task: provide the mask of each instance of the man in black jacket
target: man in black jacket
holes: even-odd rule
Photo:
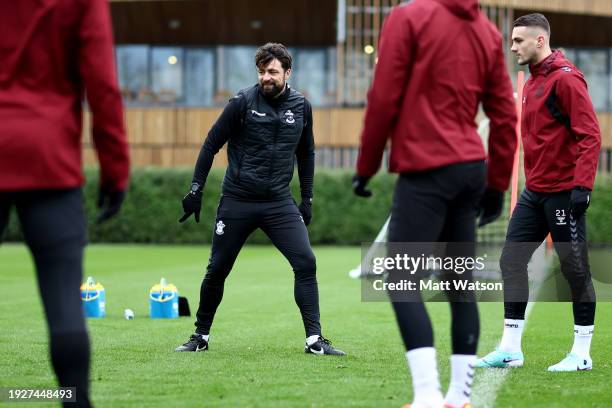
[[[196,330],[186,343],[176,348],[175,351],[203,351],[208,349],[209,332],[216,310],[222,299],[224,283],[244,242],[255,229],[261,228],[289,261],[295,274],[294,296],[301,313],[306,333],[305,353],[343,355],[342,351],[334,349],[329,341],[322,336],[319,319],[318,288],[316,278],[316,260],[310,245],[306,225],[310,223],[313,192],[314,144],[311,106],[304,96],[290,87],[287,82],[291,72],[291,56],[282,44],[268,43],[257,50],[255,61],[258,70],[259,84],[241,91],[231,99],[221,115],[208,134],[198,158],[190,190],[183,200],[184,216],[178,221],[183,222],[192,215],[199,222],[203,188],[215,154],[227,142],[229,163],[222,186],[222,194],[216,218],[210,259],[200,292],[200,301],[195,325]],[[290,194],[289,184],[293,176],[294,163],[297,159],[302,201],[298,207]]]

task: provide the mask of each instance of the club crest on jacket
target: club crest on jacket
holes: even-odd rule
[[[295,123],[295,121],[294,114],[290,111],[292,110],[288,110],[285,114],[285,120],[287,124],[291,124]]]

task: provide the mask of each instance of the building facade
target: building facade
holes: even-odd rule
[[[294,70],[290,83],[307,96],[313,105],[318,165],[326,167],[353,167],[356,156],[366,97],[376,60],[378,37],[383,20],[398,0],[296,0],[289,3],[278,0],[251,2],[244,0],[110,0],[114,26],[118,75],[126,109],[126,121],[134,166],[192,166],[208,130],[229,98],[237,91],[257,81],[253,58],[257,46],[269,41],[281,42],[288,46],[294,58]],[[481,0],[481,8],[499,28],[506,42],[508,70],[514,80],[519,69],[511,55],[509,43],[513,19],[534,11],[545,13],[551,22],[553,47],[563,49],[568,57],[584,72],[601,125],[604,147],[600,163],[600,170],[610,173],[612,144],[612,0]],[[86,164],[95,164],[93,150],[88,144],[85,148]],[[215,166],[225,166],[225,155],[219,154]],[[88,132],[89,121],[86,116],[84,132]]]

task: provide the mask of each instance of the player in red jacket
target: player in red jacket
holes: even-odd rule
[[[61,387],[76,387],[76,403],[66,403],[77,408],[90,406],[88,388],[90,349],[82,308],[79,289],[82,279],[82,257],[86,239],[85,216],[82,201],[81,186],[84,180],[81,167],[82,100],[85,93],[93,116],[93,140],[100,160],[101,172],[98,221],[108,219],[119,211],[128,181],[129,162],[121,98],[116,79],[111,22],[107,0],[21,0],[0,2],[0,155],[0,238],[7,224],[10,207],[16,208],[25,240],[32,252],[49,330],[51,360]]]
[[[573,305],[575,338],[571,352],[559,363],[549,367],[549,371],[578,371],[591,369],[590,345],[594,327],[595,295],[590,272],[586,244],[586,213],[596,173],[601,141],[599,126],[583,75],[560,51],[550,49],[550,25],[543,14],[531,14],[520,17],[514,22],[512,51],[516,54],[519,65],[528,65],[531,75],[524,88],[522,123],[521,123],[526,181],[526,186],[511,217],[504,248],[500,261],[504,283],[505,320],[502,340],[497,350],[478,360],[477,367],[499,367],[522,366],[524,362],[521,343],[529,289],[528,284],[527,265],[534,251],[550,232],[560,260],[562,273],[569,283]]]
[[[355,194],[370,196],[365,183],[378,171],[387,140],[391,139],[389,170],[400,174],[396,185],[388,234],[389,242],[421,242],[426,256],[435,242],[449,242],[446,256],[474,256],[475,222],[480,208],[482,226],[499,217],[503,202],[503,192],[508,188],[516,145],[516,118],[511,81],[506,71],[501,34],[479,9],[477,0],[415,0],[394,8],[386,20],[381,33],[376,71],[369,93],[356,175],[353,180]],[[413,407],[468,406],[479,334],[479,320],[474,295],[471,291],[450,290],[446,292],[452,311],[452,331],[451,382],[445,398],[440,390],[431,323],[419,291],[389,292],[407,352],[406,356],[412,375],[414,394]],[[491,121],[488,156],[478,135],[475,120],[480,102]],[[410,279],[408,273],[390,271],[387,282]],[[462,275],[468,281],[471,277],[471,270]],[[388,256],[396,255],[390,245]],[[459,278],[452,272],[447,279]]]

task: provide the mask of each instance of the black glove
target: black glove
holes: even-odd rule
[[[371,191],[365,188],[370,178],[371,177],[367,177],[356,175],[354,175],[352,181],[352,185],[354,193],[358,196],[363,197],[369,197],[373,194]]]
[[[97,207],[99,210],[96,220],[97,223],[101,223],[111,218],[119,212],[125,198],[125,191],[121,190],[116,190],[112,191],[103,187],[100,187],[98,198]]]
[[[580,218],[586,211],[589,206],[590,202],[590,196],[591,190],[583,187],[574,187],[571,192],[569,206],[570,214],[576,219]]]
[[[312,219],[312,199],[306,199],[302,201],[298,207],[299,211],[301,215],[305,225],[308,226],[310,223]]]
[[[184,211],[184,215],[178,220],[181,224],[185,221],[193,214],[197,223],[199,223],[200,219],[200,214],[202,203],[202,186],[196,182],[192,183],[190,191],[186,194],[182,201],[182,206]]]
[[[493,189],[487,188],[479,204],[479,213],[480,219],[477,227],[482,227],[494,221],[499,218],[502,212],[504,201],[504,193]]]

